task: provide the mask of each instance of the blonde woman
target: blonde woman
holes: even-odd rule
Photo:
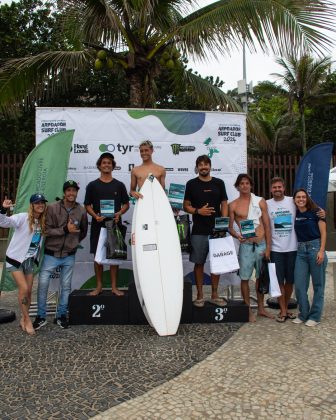
[[[33,273],[34,263],[38,264],[42,238],[45,230],[46,200],[42,194],[33,194],[30,198],[30,204],[28,212],[15,214],[9,217],[6,214],[9,208],[13,205],[11,200],[5,199],[0,210],[0,226],[4,228],[11,228],[15,229],[14,233],[6,252],[6,270],[11,273],[18,287],[18,300],[21,311],[21,316],[20,325],[23,331],[33,336],[35,333],[29,314],[29,310],[33,283]]]

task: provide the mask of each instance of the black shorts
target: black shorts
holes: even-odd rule
[[[208,235],[191,235],[191,250],[189,258],[190,261],[196,264],[205,264],[208,255],[209,249],[209,239]]]
[[[294,284],[294,271],[297,251],[287,252],[279,252],[271,251],[271,260],[274,264],[275,262],[276,272],[279,284],[283,285],[285,283],[290,284]]]

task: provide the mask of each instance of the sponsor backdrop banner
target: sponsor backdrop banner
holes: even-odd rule
[[[237,192],[233,186],[238,173],[247,171],[246,135],[246,114],[234,113],[177,111],[165,110],[145,110],[93,108],[36,108],[36,143],[38,144],[50,135],[67,130],[74,130],[74,137],[69,161],[68,178],[76,180],[80,186],[78,201],[83,203],[86,185],[100,175],[96,167],[96,161],[102,152],[111,152],[115,157],[117,166],[113,172],[113,176],[124,183],[129,192],[131,169],[142,162],[139,153],[139,143],[148,138],[154,145],[153,160],[167,169],[166,187],[168,191],[171,183],[184,184],[190,179],[197,176],[195,172],[195,162],[198,155],[207,154],[212,159],[212,175],[224,179],[230,201],[237,197]],[[93,268],[93,256],[89,254],[89,235],[82,243],[77,255],[73,283],[73,288],[78,288],[94,275]],[[124,215],[123,221],[128,227],[126,239],[128,246],[128,259],[120,268],[121,274],[126,275],[131,269],[131,251],[129,243],[134,203],[131,202],[130,210]],[[185,275],[192,271],[193,265],[188,262],[188,254],[184,255]],[[225,276],[231,280],[231,275]]]

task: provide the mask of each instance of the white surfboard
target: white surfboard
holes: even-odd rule
[[[137,199],[133,212],[132,220],[131,237],[132,262],[133,268],[133,275],[137,293],[140,304],[146,318],[150,325],[152,326],[145,304],[142,294],[138,275],[136,260],[136,256],[134,244],[136,219],[137,208],[137,204],[138,200]]]
[[[134,224],[132,240],[133,269],[138,279],[140,292],[139,300],[143,302],[152,325],[160,336],[175,335],[181,318],[183,298],[183,273],[182,258],[178,234],[172,210],[167,197],[161,185],[154,176],[148,176],[140,191],[144,198],[137,200],[134,218]]]

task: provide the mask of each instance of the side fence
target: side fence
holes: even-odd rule
[[[270,198],[270,180],[276,176],[280,176],[285,179],[286,185],[286,192],[289,196],[292,192],[296,170],[300,160],[300,156],[296,155],[250,155],[248,158],[248,172],[253,178],[255,183],[254,190],[255,194],[263,197],[267,199]],[[14,200],[16,196],[17,189],[20,172],[26,156],[22,154],[0,154],[0,203],[7,197]],[[9,230],[0,228],[0,238],[6,238]],[[333,157],[333,166],[336,166],[336,154]]]

